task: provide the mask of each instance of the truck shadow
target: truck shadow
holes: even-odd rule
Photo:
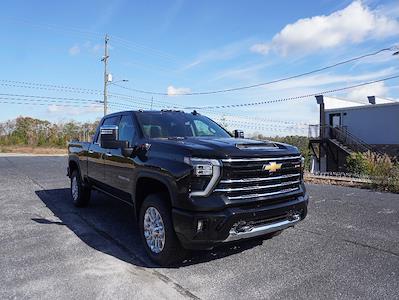
[[[138,229],[135,223],[133,209],[128,205],[122,202],[112,199],[101,193],[93,192],[89,206],[85,208],[77,208],[73,206],[68,188],[35,191],[37,195],[59,220],[56,221],[38,217],[30,219],[33,221],[42,224],[65,226],[90,247],[129,263],[139,266],[149,268],[159,268],[159,266],[150,261],[146,254],[141,241]],[[211,251],[193,251],[185,261],[175,267],[182,267],[190,265],[203,263],[219,259],[242,252],[262,244],[264,239],[254,239],[239,243],[234,243],[223,245]]]

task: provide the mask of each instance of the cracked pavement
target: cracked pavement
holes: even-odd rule
[[[0,299],[19,298],[63,299],[78,298],[103,298],[214,299],[244,298],[249,299],[335,299],[340,298],[396,299],[399,294],[399,195],[345,187],[322,185],[307,185],[311,197],[308,218],[293,229],[288,229],[278,236],[268,240],[253,240],[225,246],[209,252],[195,252],[181,266],[174,268],[160,268],[148,260],[141,245],[131,209],[126,205],[94,191],[89,207],[81,209],[73,207],[69,194],[69,181],[66,175],[66,157],[14,156],[1,155],[0,160]]]

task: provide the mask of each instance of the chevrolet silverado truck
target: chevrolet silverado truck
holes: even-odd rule
[[[127,203],[133,207],[134,214],[146,252],[152,260],[161,265],[169,265],[181,261],[189,249],[211,249],[221,244],[244,239],[274,235],[306,218],[308,199],[303,181],[303,158],[296,147],[276,142],[245,139],[242,131],[236,130],[233,135],[210,119],[196,112],[188,113],[180,111],[165,110],[161,111],[128,111],[107,115],[100,122],[92,142],[69,142],[68,175],[70,179],[72,202],[79,207],[86,206],[90,198],[90,191],[95,189]]]

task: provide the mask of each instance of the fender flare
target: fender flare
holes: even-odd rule
[[[134,206],[136,206],[135,203],[136,203],[135,198],[136,193],[137,183],[141,178],[147,178],[155,180],[160,182],[164,185],[165,185],[168,191],[170,199],[170,200],[173,207],[173,203],[176,196],[176,188],[173,183],[172,181],[167,179],[167,176],[160,174],[159,173],[146,170],[145,170],[138,172],[135,182],[133,186]]]
[[[83,180],[80,168],[80,163],[78,157],[75,156],[69,157],[68,161],[67,172],[67,176],[70,177],[71,177],[72,173],[70,166],[72,162],[73,163],[77,166],[77,169],[82,180],[83,182]]]

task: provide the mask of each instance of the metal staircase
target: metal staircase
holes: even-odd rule
[[[327,135],[332,143],[333,143],[349,154],[353,152],[377,152],[373,147],[351,133],[347,129],[345,126],[341,127],[336,127],[328,126],[329,131],[329,135]]]
[[[374,149],[373,147],[354,135],[348,131],[346,127],[333,127],[329,125],[323,126],[321,132],[320,125],[309,125],[309,147],[312,151],[320,166],[320,154],[322,149],[327,158],[327,171],[345,171],[346,167],[346,157],[354,152],[367,152],[369,151],[381,154],[378,150]]]

